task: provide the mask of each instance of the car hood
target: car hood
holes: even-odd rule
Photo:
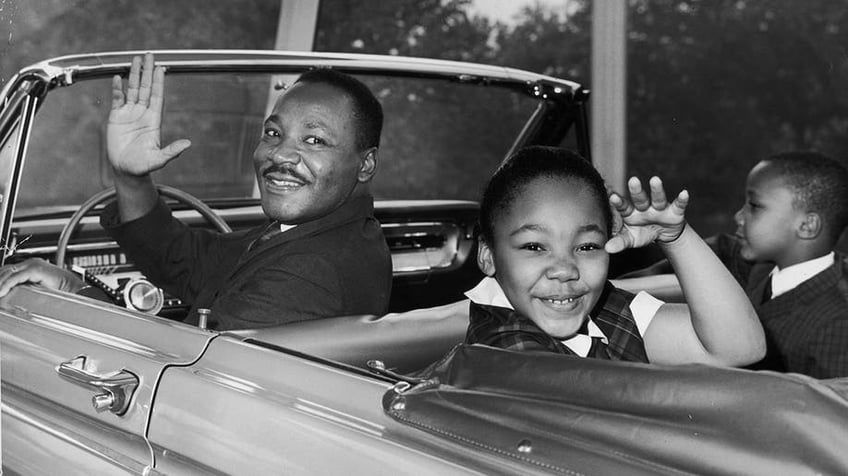
[[[844,474],[848,468],[848,456],[843,447],[848,435],[848,379],[818,380],[796,374],[783,374],[693,365],[670,367],[589,359],[563,355],[522,353],[475,345],[460,345],[430,370],[425,382],[405,391],[389,391],[384,400],[385,411],[395,419],[480,449],[484,448],[558,473],[627,467],[631,471],[653,474],[688,472],[700,474]]]

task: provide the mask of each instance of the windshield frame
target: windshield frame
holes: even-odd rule
[[[519,147],[530,144],[557,145],[572,126],[576,127],[578,148],[580,153],[590,159],[588,134],[586,126],[586,107],[588,91],[575,82],[511,68],[445,60],[361,54],[244,50],[160,50],[152,52],[159,63],[171,73],[250,72],[278,75],[291,75],[317,68],[331,68],[351,74],[440,79],[470,84],[481,84],[509,89],[539,100],[539,107],[503,158]],[[12,228],[12,217],[20,184],[20,178],[34,118],[45,96],[54,89],[68,87],[79,81],[127,74],[134,56],[143,55],[147,51],[127,51],[72,55],[46,60],[25,68],[7,82],[0,93],[3,140],[0,148],[11,147],[15,150],[4,152],[4,159],[15,163],[0,164],[0,184],[4,184],[0,236],[2,245],[7,244]],[[14,145],[8,141],[16,137]]]

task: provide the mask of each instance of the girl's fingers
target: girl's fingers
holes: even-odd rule
[[[631,214],[634,209],[632,205],[629,201],[624,200],[621,196],[614,192],[609,195],[609,202],[619,214],[623,216],[627,216]]]
[[[689,201],[689,194],[685,189],[680,192],[670,205],[667,197],[662,180],[656,175],[649,180],[649,191],[643,188],[640,179],[631,176],[627,184],[631,200],[626,200],[614,192],[609,195],[610,202],[623,217],[628,217],[636,211],[641,212],[648,212],[646,216],[654,216],[655,212],[660,212],[660,216],[671,205],[671,213],[683,216]]]
[[[687,190],[683,189],[678,195],[673,202],[672,205],[674,212],[680,215],[684,215],[685,210],[688,205],[689,199],[690,198]]]
[[[628,181],[628,188],[633,206],[636,210],[643,211],[647,210],[650,206],[651,202],[647,194],[643,188],[640,180],[635,177],[631,177]]]
[[[632,246],[633,240],[632,236],[627,232],[623,232],[625,233],[620,233],[614,236],[607,241],[604,246],[605,251],[611,254],[620,252]]]
[[[657,210],[664,210],[668,206],[668,202],[661,179],[655,176],[649,180],[649,184],[651,192],[651,206]]]

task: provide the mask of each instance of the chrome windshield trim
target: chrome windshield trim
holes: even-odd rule
[[[14,162],[5,174],[10,174],[1,178],[3,185],[0,209],[0,245],[5,248],[8,244],[11,233],[11,224],[20,184],[20,179],[25,160],[27,148],[37,105],[38,98],[26,93],[19,108],[15,108],[12,112],[13,116],[19,111],[20,122],[18,126],[17,142],[14,147]],[[6,252],[0,254],[0,265],[5,264]],[[0,147],[6,147],[5,141],[9,140],[9,137],[4,137],[4,142],[0,143]]]
[[[505,67],[437,59],[357,54],[260,50],[153,50],[158,62],[172,72],[251,72],[282,73],[298,72],[310,68],[335,68],[346,72],[376,75],[390,75],[448,79],[460,82],[479,83],[503,86],[521,90],[529,95],[546,99],[572,99],[581,85],[574,82],[532,72]],[[127,71],[133,56],[143,54],[147,51],[122,51],[62,56],[37,63],[21,70],[19,76],[36,75],[42,77],[52,85],[64,85],[78,78],[95,77],[106,77]]]

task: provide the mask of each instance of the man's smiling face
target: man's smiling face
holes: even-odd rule
[[[325,216],[343,204],[370,175],[364,176],[361,169],[368,158],[373,159],[374,150],[358,151],[356,139],[356,124],[350,99],[338,88],[322,83],[295,83],[277,102],[271,114],[265,122],[262,137],[255,150],[253,158],[263,209],[269,217],[287,224],[297,224]]]

